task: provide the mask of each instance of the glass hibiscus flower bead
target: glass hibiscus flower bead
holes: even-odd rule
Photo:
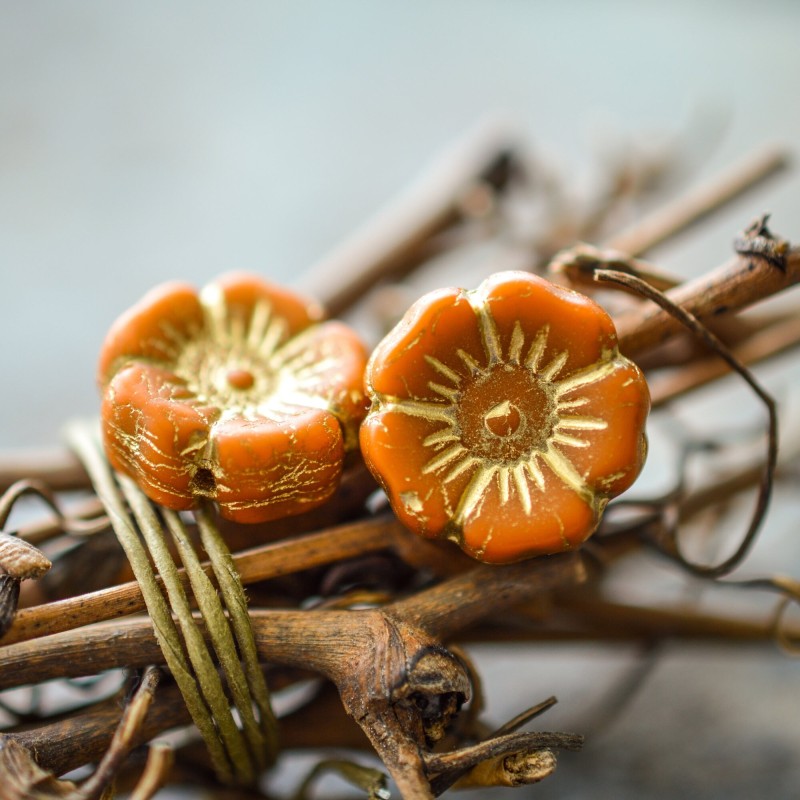
[[[471,556],[486,562],[501,563],[577,548],[596,528],[607,501],[629,487],[642,468],[646,452],[644,428],[649,406],[649,391],[640,369],[619,353],[614,325],[604,310],[591,299],[525,272],[506,272],[493,275],[476,290],[444,289],[423,296],[377,347],[367,365],[366,382],[372,406],[359,434],[365,461],[386,492],[397,516],[407,527],[426,537],[453,539]]]
[[[133,478],[151,499],[173,509],[190,509],[200,496],[214,499],[225,517],[240,522],[260,522],[305,511],[323,503],[336,490],[346,452],[358,446],[358,427],[367,409],[362,384],[366,353],[355,333],[341,323],[323,320],[320,306],[256,277],[238,273],[225,276],[198,292],[190,285],[174,282],[155,288],[114,323],[101,350],[98,379],[102,394],[101,418],[104,447],[112,466]]]

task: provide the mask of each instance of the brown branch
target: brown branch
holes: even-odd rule
[[[721,360],[712,357],[695,360],[679,369],[673,369],[667,374],[657,374],[648,378],[652,407],[659,407],[693,390],[701,387],[730,373],[729,367]],[[793,316],[781,318],[754,333],[731,350],[740,362],[746,365],[751,365],[778,355],[800,345],[800,318]]]
[[[441,636],[455,632],[481,618],[553,588],[582,580],[584,573],[579,555],[567,555],[493,568],[482,566],[384,609],[357,611],[287,611],[251,612],[258,653],[266,661],[318,671],[338,685],[344,708],[360,724],[405,797],[432,798],[421,754],[426,744],[439,738],[469,693],[469,680],[460,662],[445,650],[430,633]],[[5,687],[80,674],[89,674],[124,665],[128,667],[162,661],[150,620],[129,618],[7,646],[0,650],[0,685]],[[479,589],[486,593],[483,602],[475,602]],[[428,611],[436,607],[441,611],[429,618]]]
[[[559,619],[564,612],[568,613],[576,625],[575,632],[578,637],[582,628],[591,638],[639,641],[673,639],[732,643],[765,642],[774,641],[774,632],[771,619],[763,620],[748,620],[700,612],[691,606],[661,607],[636,606],[615,602],[588,592],[559,593],[554,604]]]
[[[323,260],[311,268],[305,283],[332,316],[338,316],[347,310],[372,286],[384,278],[401,276],[419,262],[419,257],[430,239],[462,217],[464,193],[477,183],[487,184],[495,188],[503,188],[514,169],[513,154],[519,138],[503,123],[490,119],[451,147],[444,156],[390,205],[353,234]]]
[[[629,228],[613,236],[604,245],[634,256],[640,256],[678,233],[702,221],[710,214],[718,210],[747,190],[753,188],[787,167],[789,163],[789,154],[785,148],[774,145],[767,145],[758,149],[707,182],[694,188],[635,223]]]
[[[64,718],[32,728],[6,733],[7,739],[12,739],[36,755],[39,766],[60,776],[85,764],[98,761],[107,750],[122,714],[119,697],[114,696]],[[322,692],[314,696],[313,700],[281,719],[280,736],[282,748],[286,750],[331,747],[354,749],[369,749],[369,741],[353,720],[346,715],[335,687],[327,682]],[[190,724],[191,718],[175,683],[165,682],[159,688],[155,700],[134,739],[136,745],[145,744],[166,731]],[[197,762],[209,763],[203,741],[196,740],[190,747],[197,750]]]
[[[800,248],[792,248],[785,254],[785,270],[778,269],[766,259],[759,257],[738,256],[722,267],[666,292],[665,296],[674,304],[681,307],[703,321],[744,308],[793,286],[800,281]],[[669,313],[652,302],[646,301],[639,309],[627,313],[615,319],[621,352],[633,356],[665,341],[680,329],[680,323]]]
[[[584,574],[580,561],[574,555],[541,557],[528,562],[490,568],[481,567],[389,606],[391,613],[424,630],[428,635],[444,639],[498,609],[511,607],[522,602],[528,597],[542,594],[543,590],[559,585],[569,574],[582,578]]]
[[[757,643],[774,641],[774,629],[769,621],[752,621],[701,614],[689,607],[664,608],[628,606],[599,598],[593,593],[570,590],[556,594],[549,621],[542,622],[536,615],[526,620],[526,607],[519,607],[510,615],[504,614],[499,625],[497,621],[465,630],[458,639],[470,642],[514,641],[519,643],[592,641],[643,643],[667,639],[684,641]],[[99,759],[107,748],[120,718],[121,711],[118,698],[111,698],[63,719],[27,730],[7,734],[35,754],[40,766],[58,775]],[[280,735],[282,746],[287,749],[330,747],[364,748],[368,742],[358,727],[344,715],[338,693],[327,691],[328,684],[314,700],[281,721]],[[167,730],[188,724],[191,720],[176,685],[167,684],[160,687],[156,700],[136,737],[136,744],[145,743]],[[523,715],[493,732],[492,736],[503,735],[530,721],[536,713],[553,705],[552,698]],[[568,625],[557,627],[566,613]],[[798,636],[798,630],[788,631],[789,636]]]
[[[334,680],[345,680],[352,675],[354,657],[360,659],[370,650],[369,641],[385,639],[387,627],[413,629],[415,637],[428,641],[453,634],[482,618],[560,585],[582,580],[584,574],[579,556],[564,555],[497,567],[479,566],[469,572],[379,610],[363,611],[252,611],[251,616],[260,657],[265,661],[315,670]],[[57,678],[77,677],[123,666],[140,667],[162,662],[149,619],[123,618],[111,623],[102,623],[0,648],[0,687],[5,688]],[[16,672],[20,664],[25,664],[25,671]]]
[[[674,288],[682,283],[682,279],[639,259],[633,258],[620,251],[608,249],[600,249],[584,243],[578,244],[558,253],[548,265],[548,272],[555,276],[562,276],[573,286],[596,290],[595,273],[600,269],[611,269],[636,275],[655,288],[664,291]],[[636,292],[630,292],[636,297]]]
[[[431,754],[425,759],[428,770],[435,775],[467,769],[486,759],[526,750],[550,748],[573,750],[580,750],[583,744],[583,737],[573,734],[542,732],[533,732],[529,733],[516,733],[503,735],[472,746],[449,752]]]
[[[119,696],[114,696],[62,718],[36,727],[6,733],[7,738],[15,740],[35,755],[38,765],[56,775],[61,775],[86,764],[99,761],[108,749],[124,715]],[[161,686],[146,716],[141,719],[135,730],[131,731],[130,744],[134,747],[144,744],[167,730],[192,723],[191,718],[176,684],[168,682]]]
[[[42,449],[28,448],[0,452],[0,491],[4,491],[17,481],[24,479],[37,480],[47,484],[52,491],[70,490],[89,486],[89,480],[82,465],[72,453],[63,448],[54,448]]]
[[[236,553],[232,558],[245,585],[363,554],[391,547],[397,536],[402,535],[400,523],[390,516],[345,525]],[[138,583],[133,581],[122,585],[18,611],[15,620],[2,640],[2,645],[19,642],[142,611],[146,606]],[[179,570],[184,586],[188,588],[189,583],[184,570]],[[203,565],[207,574],[211,574],[211,566],[207,562]]]

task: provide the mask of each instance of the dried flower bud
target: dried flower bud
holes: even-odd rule
[[[5,533],[0,533],[0,571],[15,579],[20,580],[39,578],[51,568],[51,562],[38,548],[19,538]]]

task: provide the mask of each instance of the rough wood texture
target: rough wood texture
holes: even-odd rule
[[[358,522],[335,529],[296,538],[292,541],[258,547],[235,554],[234,561],[244,584],[290,574],[341,559],[363,554],[391,546],[400,527],[396,520],[388,518]],[[119,586],[19,611],[11,627],[1,641],[4,645],[134,613],[144,610],[144,600],[137,582],[130,582]],[[188,579],[181,569],[183,585],[188,587]],[[203,568],[210,574],[210,566],[206,563]]]
[[[787,289],[800,281],[800,249],[792,248],[785,253],[783,270],[764,257],[739,255],[718,269],[666,292],[670,300],[686,309],[701,320],[706,320],[734,312]],[[676,320],[653,303],[647,302],[638,310],[627,314],[615,320],[618,331],[621,351],[632,356],[665,341],[680,328]]]

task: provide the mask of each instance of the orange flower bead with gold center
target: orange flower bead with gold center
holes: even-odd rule
[[[613,322],[593,300],[527,273],[509,272],[493,276],[475,291],[449,289],[432,292],[419,300],[375,351],[368,365],[366,383],[373,406],[361,430],[361,446],[366,462],[387,493],[395,513],[411,529],[429,538],[445,537],[457,542],[466,552],[482,561],[500,563],[572,549],[580,545],[596,528],[607,501],[629,487],[640,472],[646,455],[645,422],[649,407],[649,393],[641,371],[619,353]]]
[[[217,501],[224,517],[241,522],[258,522],[306,511],[326,501],[337,488],[345,452],[358,446],[358,427],[366,411],[362,382],[367,352],[352,330],[337,322],[323,322],[320,306],[254,276],[233,273],[206,287],[199,295],[192,286],[172,282],[153,290],[114,324],[102,348],[98,379],[102,394],[102,431],[106,451],[112,466],[134,478],[151,499],[173,509],[190,509],[200,496]]]

